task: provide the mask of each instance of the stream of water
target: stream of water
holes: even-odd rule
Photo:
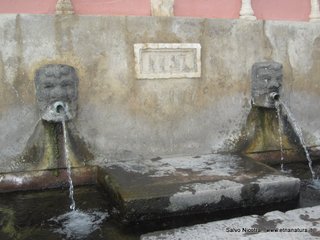
[[[64,147],[68,178],[69,188],[69,196],[71,203],[69,207],[71,211],[56,217],[49,219],[49,221],[55,223],[56,226],[53,231],[60,234],[72,239],[83,239],[91,233],[99,229],[105,218],[106,218],[110,215],[106,212],[92,211],[88,212],[82,211],[76,208],[74,197],[74,190],[72,178],[71,163],[69,157],[68,143],[68,139],[66,125],[65,121],[62,122],[63,127]]]
[[[75,211],[75,205],[74,194],[74,190],[73,183],[71,175],[71,165],[69,157],[69,153],[67,145],[67,134],[66,125],[65,121],[62,122],[63,126],[63,129],[64,145],[65,158],[67,169],[68,178],[69,188],[69,197],[71,201],[70,210]]]
[[[280,146],[281,162],[281,171],[284,172],[285,172],[284,167],[284,153],[283,144],[282,135],[283,127],[281,118],[281,114],[280,105],[279,101],[276,101],[275,105],[277,114],[278,122],[278,128],[279,138]]]
[[[294,129],[294,130],[298,137],[305,153],[308,163],[309,168],[312,175],[312,178],[314,181],[315,177],[315,173],[312,166],[312,161],[304,139],[301,127],[299,125],[296,120],[293,116],[292,112],[289,109],[284,102],[280,101],[279,100],[279,104],[281,104],[286,112],[289,121]]]
[[[312,166],[312,160],[311,158],[304,139],[301,127],[300,127],[289,108],[288,108],[284,102],[280,101],[279,100],[279,105],[281,105],[284,109],[285,110],[288,117],[288,119],[292,126],[299,139],[305,153],[306,158],[307,158],[309,169],[311,173],[312,177],[312,179],[310,187],[320,190],[320,182],[319,178],[317,178]]]

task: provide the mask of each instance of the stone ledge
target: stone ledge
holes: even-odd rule
[[[261,206],[297,200],[300,188],[300,180],[295,178],[284,175],[270,167],[247,158],[234,155],[209,154],[200,156],[186,156],[166,158],[157,157],[152,159],[119,161],[109,161],[95,162],[96,166],[72,169],[72,177],[74,185],[95,184],[99,183],[109,192],[109,196],[120,210],[122,217],[125,221],[142,221],[152,219],[197,214],[219,212],[217,211]],[[0,192],[27,190],[35,190],[67,186],[67,169],[53,169],[51,170],[10,173],[0,175]]]
[[[320,217],[319,219],[320,206],[317,206],[309,208],[304,208],[288,211],[285,213],[277,211],[270,212],[262,216],[254,215],[213,222],[170,230],[151,233],[141,236],[140,240],[151,240],[160,239],[175,240],[182,239],[187,240],[192,239],[208,239],[212,240],[219,239],[258,239],[262,240],[273,239],[296,239],[298,240],[315,239],[320,237]]]
[[[103,170],[98,178],[100,183],[104,185],[114,197],[126,220],[131,221],[136,221],[195,213],[211,213],[217,211],[265,205],[295,200],[299,196],[300,183],[299,179],[287,176],[265,165],[243,157],[232,155],[209,154],[211,155],[177,157],[169,158],[156,158],[142,161],[110,162],[101,167]]]
[[[4,173],[0,173],[0,192],[10,192],[30,190],[40,190],[54,188],[58,188],[62,186],[68,186],[68,180],[67,169],[62,168],[60,169],[54,169],[22,172]],[[72,178],[74,186],[93,184],[97,184],[97,171],[96,167],[81,167],[77,168],[72,168]]]

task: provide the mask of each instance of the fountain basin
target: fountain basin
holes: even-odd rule
[[[300,179],[287,176],[263,164],[258,163],[248,158],[235,155],[210,154],[199,156],[188,156],[165,158],[156,158],[148,160],[144,160],[142,165],[140,161],[122,162],[110,162],[99,169],[107,174],[98,174],[98,180],[108,191],[113,198],[126,221],[144,221],[150,219],[159,219],[174,216],[218,212],[216,211],[253,207],[298,200],[300,185]]]
[[[108,196],[120,212],[121,220],[129,222],[143,221],[151,219],[159,219],[176,216],[204,213],[211,213],[223,210],[228,210],[275,204],[298,200],[300,185],[300,179],[285,175],[274,169],[245,157],[234,155],[209,154],[198,156],[185,156],[165,158],[157,158],[141,161],[136,160],[128,161],[112,161],[94,166],[72,168],[72,177],[74,185],[97,184],[102,186],[108,192]],[[5,174],[1,175],[0,192],[43,189],[48,188],[58,188],[62,186],[68,186],[67,169],[58,169]]]
[[[140,171],[146,180],[148,174],[150,179],[158,176],[157,181],[149,182],[143,181],[141,177],[139,182],[137,177],[127,179],[128,191],[130,186],[140,186],[140,193],[134,194],[142,199],[135,199],[136,203],[140,201],[140,210],[144,202],[146,209],[151,209],[150,202],[156,203],[156,198],[152,195],[149,202],[146,195],[143,200],[141,191],[152,185],[157,189],[159,195],[164,195],[163,189],[166,185],[169,190],[171,185],[163,180],[176,177],[176,182],[187,182],[188,178],[183,172],[189,172],[189,181],[195,183],[198,175],[198,183],[205,182],[210,172],[213,173],[213,167],[217,168],[216,177],[235,171],[235,166],[225,167],[221,162],[222,158],[218,156],[215,161],[209,161],[212,155],[190,157],[158,158],[146,162],[150,164],[142,166],[133,161],[130,166],[119,161],[116,168],[115,162],[107,166],[79,168],[73,168],[74,181],[76,185],[83,184],[91,184],[84,187],[75,187],[75,199],[77,203],[77,209],[87,212],[98,211],[110,214],[105,220],[101,228],[87,236],[93,239],[130,239],[135,240],[140,239],[156,239],[160,236],[166,236],[170,239],[177,239],[177,233],[189,232],[198,236],[216,234],[223,234],[224,238],[236,234],[235,238],[242,237],[254,237],[251,235],[242,233],[226,233],[226,226],[237,227],[241,222],[241,228],[250,228],[258,222],[265,219],[264,223],[273,223],[269,216],[274,216],[273,212],[259,218],[257,215],[238,218],[231,220],[224,220],[231,217],[254,214],[263,214],[270,210],[261,202],[252,202],[257,208],[235,208],[223,209],[226,205],[222,205],[220,213],[209,206],[200,206],[194,205],[193,212],[184,212],[190,215],[189,219],[187,216],[175,217],[183,212],[172,212],[172,218],[164,218],[164,214],[158,215],[161,219],[139,223],[140,229],[134,223],[120,226],[118,211],[114,209],[114,202],[124,206],[125,201],[120,198],[114,198],[110,201],[110,194],[106,194],[100,183],[106,184],[105,178],[115,181],[107,186],[113,187],[114,197],[126,188],[111,176],[111,172],[125,168],[132,171]],[[64,185],[67,190],[67,177],[64,169],[59,169],[62,173],[56,178],[61,180],[60,185],[57,181],[48,187],[58,187],[58,189],[42,191],[18,191],[14,193],[2,193],[0,199],[0,218],[5,227],[12,226],[12,231],[5,231],[10,228],[0,228],[0,239],[12,239],[16,236],[29,236],[33,239],[58,239],[63,237],[54,231],[58,226],[49,220],[66,212],[69,208],[68,192],[60,187]],[[266,181],[260,183],[261,189],[277,188],[273,191],[269,189],[270,196],[274,199],[268,198],[267,190],[263,192],[273,210],[280,210],[278,203],[289,209],[288,201],[280,200],[283,189],[289,190],[291,185],[295,190],[299,186],[297,178],[285,177],[282,182],[276,181]],[[253,174],[254,169],[258,175],[256,179],[250,178],[246,186],[253,186],[253,182],[266,176],[275,175],[279,177],[283,176],[277,171],[263,164],[258,166],[249,159],[243,159],[238,171],[238,180],[241,176],[241,170],[243,179]],[[291,225],[296,223],[302,228],[318,222],[318,217],[312,217],[319,211],[317,206],[309,215],[307,208],[294,210],[297,214],[286,215],[277,211],[280,220],[292,218],[286,227],[298,227]],[[304,185],[302,181],[299,207],[308,207],[318,205],[320,198],[319,192]],[[298,166],[286,165],[287,169],[292,169],[292,174],[302,179],[309,179],[310,175],[307,164],[299,164]],[[194,191],[194,197],[199,196],[215,199],[219,192],[211,188],[198,193]],[[235,193],[237,189],[225,186],[220,188],[220,197],[223,191],[226,197],[228,192]],[[33,185],[33,189],[41,189],[50,179],[42,178],[38,186]],[[201,160],[198,168],[188,165],[186,160]],[[212,215],[194,215],[196,208],[198,212],[206,210],[212,211]],[[77,178],[86,175],[90,177],[85,181],[79,182]],[[314,236],[294,233],[294,238]],[[175,162],[180,162],[181,168],[174,171]],[[128,204],[121,211],[122,216],[129,208]],[[1,191],[4,191],[4,178],[2,174]],[[32,189],[25,184],[23,189],[20,185],[20,190]],[[184,197],[192,200],[193,195],[189,193]],[[300,215],[305,215],[305,221],[299,220]],[[53,175],[53,171],[47,171],[47,176]],[[286,199],[290,198],[290,193],[286,192]],[[279,223],[276,227],[280,228],[284,225]],[[295,192],[291,192],[295,202]],[[246,187],[247,191],[242,192],[250,192],[250,187]],[[16,177],[23,176],[21,172]],[[153,232],[159,230],[166,230],[161,232]],[[185,234],[182,239],[188,239]],[[123,182],[126,177],[122,175]],[[180,227],[194,225],[193,227]],[[223,220],[214,222],[212,220]],[[181,162],[184,158],[186,162]],[[276,198],[281,201],[276,202]],[[152,224],[157,226],[145,225]],[[170,191],[174,192],[172,187]],[[233,158],[229,155],[229,159]],[[128,197],[124,199],[128,201]],[[290,206],[294,208],[298,206]]]

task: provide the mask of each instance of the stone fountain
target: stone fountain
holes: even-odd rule
[[[315,104],[319,99],[319,77],[320,30],[315,24],[251,21],[146,17],[77,16],[73,14],[52,16],[32,15],[0,15],[0,27],[6,31],[0,38],[0,149],[0,192],[57,188],[68,185],[66,151],[69,156],[73,182],[76,186],[86,184],[99,185],[107,194],[107,199],[113,202],[120,221],[128,223],[162,221],[179,217],[244,211],[280,205],[296,204],[300,189],[300,180],[268,166],[280,166],[283,153],[283,163],[298,161],[306,163],[299,139],[282,108],[278,117],[276,102],[285,101],[301,124],[307,147],[313,159],[319,158],[319,107]],[[283,151],[279,147],[282,138]],[[8,210],[5,215],[12,216]]]
[[[21,155],[12,160],[11,167],[12,174],[8,174],[2,179],[3,191],[9,191],[13,189],[19,190],[26,189],[30,190],[32,189],[57,187],[63,183],[66,177],[67,161],[70,161],[71,165],[76,168],[75,172],[79,171],[79,175],[75,174],[76,181],[84,183],[90,179],[88,176],[92,171],[83,168],[88,161],[92,160],[92,155],[85,144],[82,139],[78,137],[76,128],[69,122],[76,116],[78,92],[78,78],[73,67],[63,64],[51,64],[40,67],[36,72],[35,79],[36,96],[40,114],[40,120],[38,121],[32,134],[28,140],[26,146]],[[64,122],[65,124],[68,138],[64,139]],[[69,151],[67,160],[65,148]],[[16,184],[17,181],[21,181],[21,184]]]
[[[241,155],[229,154],[202,154],[192,156],[160,157],[127,161],[109,161],[97,165],[96,181],[106,189],[115,205],[119,209],[122,219],[129,222],[163,218],[202,213],[210,213],[225,210],[253,207],[297,200],[299,192],[299,179],[285,176],[275,170]],[[64,177],[59,177],[59,170],[72,166],[77,176],[76,167],[84,166],[91,155],[84,144],[79,140],[70,144],[74,138],[72,134],[68,129],[69,123],[76,115],[78,93],[77,89],[79,80],[73,67],[62,64],[50,64],[41,67],[36,71],[35,78],[36,93],[41,119],[37,125],[22,155],[17,163],[18,171],[39,171],[48,176],[48,168],[58,172],[57,182],[62,181]],[[273,108],[275,100],[279,98],[280,81],[282,77],[281,65],[276,63],[258,63],[253,66],[253,75],[257,82],[253,84],[253,104],[262,107]],[[33,185],[42,180],[44,175],[36,176],[30,175],[32,186],[27,180],[17,187],[10,174],[0,183],[9,190],[12,188],[16,190],[27,188],[32,189]],[[263,87],[267,85],[267,91]],[[69,134],[64,134],[65,130]]]
[[[252,154],[262,149],[279,148],[279,123],[276,108],[276,102],[279,101],[282,82],[282,64],[274,62],[260,62],[254,64],[252,68],[252,109],[248,116],[246,131],[246,141],[239,140],[240,151],[236,154],[205,154],[193,156],[159,157],[144,160],[138,159],[130,162],[120,161],[108,162],[103,168],[107,174],[104,179],[100,177],[99,182],[106,187],[127,220],[136,221],[173,216],[218,212],[222,210],[227,210],[267,205],[297,200],[299,193],[299,179],[286,176],[265,165],[244,156],[256,157]],[[288,136],[289,129],[280,134],[284,142],[284,146],[288,148],[293,146],[292,136]],[[273,155],[267,152],[268,157]],[[275,161],[279,162],[280,157]],[[126,179],[131,179],[130,183]]]
[[[279,63],[271,61],[261,62],[253,64],[251,73],[252,85],[251,91],[252,95],[252,108],[248,115],[246,124],[243,131],[243,135],[244,141],[240,141],[241,145],[239,147],[243,153],[253,158],[262,162],[275,163],[279,163],[279,158],[283,161],[292,161],[303,158],[302,149],[297,135],[288,120],[282,109],[279,109],[279,113],[277,112],[276,105],[279,101],[281,97],[282,83],[283,74],[282,70],[283,66]],[[282,144],[282,151],[274,151],[280,148]],[[281,138],[281,144],[279,141]]]

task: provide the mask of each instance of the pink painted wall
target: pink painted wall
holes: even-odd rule
[[[238,18],[241,5],[241,0],[175,0],[174,12],[175,16],[190,16],[194,17],[215,18]]]
[[[150,16],[150,0],[72,0],[76,14],[99,15],[127,15]],[[238,18],[241,5],[241,0],[175,0],[175,5],[174,12],[176,16],[200,17],[209,18]],[[310,0],[252,0],[252,6],[258,19],[289,20],[293,20],[308,21],[310,12]],[[57,0],[0,0],[0,13],[20,13],[43,14],[54,14]]]
[[[73,0],[73,4],[75,12],[79,14],[98,15],[130,15],[147,16],[151,15],[150,0]]]
[[[150,0],[72,0],[75,12],[78,14],[99,15],[141,15],[139,16],[147,15],[147,16],[151,14]],[[0,0],[0,13],[20,13],[43,14],[54,14],[57,0]]]
[[[0,0],[0,13],[22,13],[41,14],[45,14],[54,13],[55,11],[55,7],[57,0]]]
[[[309,20],[310,8],[311,8],[310,4],[310,0],[252,0],[252,6],[254,10],[255,14],[258,19],[286,20],[294,20],[307,21]]]

